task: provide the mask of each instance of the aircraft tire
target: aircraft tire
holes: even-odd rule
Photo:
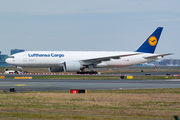
[[[97,74],[97,71],[87,71],[83,72],[85,71],[81,72],[78,71],[77,74]]]

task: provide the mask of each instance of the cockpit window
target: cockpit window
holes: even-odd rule
[[[14,58],[14,56],[8,56],[8,58]]]

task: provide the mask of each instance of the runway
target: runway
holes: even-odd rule
[[[71,80],[43,79],[0,79],[0,90],[6,91],[9,92],[9,90],[12,86],[17,92],[32,91],[58,91],[74,89],[78,89],[97,90],[113,90],[122,88],[123,89],[138,89],[157,88],[179,88],[180,86],[180,79],[175,79],[155,80]]]

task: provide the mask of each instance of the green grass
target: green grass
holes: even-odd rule
[[[33,77],[33,79],[76,79],[91,80],[96,80],[111,79],[120,79],[120,77],[118,76],[105,76],[91,75],[86,75],[88,76],[84,75],[53,75],[49,76],[43,76]]]
[[[33,79],[74,79],[89,80],[119,80],[120,78],[120,76],[111,76],[95,75],[52,75],[50,76],[43,76],[33,77]],[[137,80],[137,79],[141,80],[142,79],[179,79],[179,77],[171,77],[165,78],[165,76],[133,76],[133,79]],[[125,78],[126,80],[126,77]]]
[[[24,119],[22,118],[29,119],[73,119],[78,119],[76,120],[87,119],[89,120],[94,119],[126,119],[141,119],[141,117],[151,117],[157,117],[158,119],[163,118],[169,118],[167,119],[173,118],[173,115],[180,113],[180,88],[169,88],[165,89],[147,89],[125,90],[92,90],[85,94],[70,94],[70,91],[62,91],[34,92],[12,93],[0,93],[0,97],[1,101],[0,106],[0,118],[4,118],[8,119],[11,118]],[[124,118],[122,117],[127,116]]]
[[[106,93],[121,94],[156,94],[154,93],[159,94],[165,93],[176,94],[180,94],[180,88],[161,88],[159,89],[134,89],[130,90],[132,89],[124,90],[92,90],[87,92],[90,93]]]

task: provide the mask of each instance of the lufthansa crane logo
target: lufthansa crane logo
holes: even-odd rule
[[[151,36],[148,41],[151,46],[155,46],[157,43],[157,38],[155,36]]]

